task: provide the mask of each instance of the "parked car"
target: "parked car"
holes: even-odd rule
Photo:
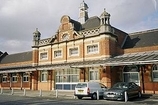
[[[74,95],[78,97],[78,99],[82,99],[84,97],[92,97],[90,98],[96,100],[97,98],[97,93],[99,93],[99,97],[102,97],[103,98],[104,91],[108,88],[106,86],[98,82],[81,82],[76,85]]]
[[[127,101],[129,98],[137,97],[141,97],[141,90],[140,85],[139,87],[136,83],[132,82],[119,82],[115,84],[114,83],[113,87],[107,90],[105,90],[103,98],[105,99],[116,100],[125,100],[125,92],[127,93],[126,97]]]

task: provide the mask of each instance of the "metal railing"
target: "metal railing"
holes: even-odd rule
[[[9,89],[5,89],[1,88],[0,90],[0,94],[11,95],[25,96],[38,97],[48,97],[57,98],[61,97],[64,98],[62,97],[69,98],[75,98],[74,93],[74,91],[67,91],[57,90],[45,91],[41,89],[39,90],[34,90],[36,91],[24,89],[23,90],[15,89],[12,88],[11,90]]]

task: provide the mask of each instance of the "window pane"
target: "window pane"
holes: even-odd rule
[[[56,89],[62,89],[62,84],[56,84]]]
[[[94,72],[92,71],[90,71],[90,80],[94,80]]]
[[[87,53],[91,53],[98,52],[98,45],[96,44],[97,45],[93,45],[87,46]]]
[[[57,73],[56,78],[56,82],[59,82],[57,83],[62,82],[78,82],[79,80],[79,70],[77,69],[63,69],[65,70],[60,70],[60,74],[58,70],[56,73]]]
[[[5,75],[3,75],[2,80],[2,82],[7,82],[7,76]]]
[[[76,84],[72,84],[72,90],[76,90],[75,89]]]
[[[59,51],[54,51],[54,58],[61,57],[61,50],[57,50]]]
[[[99,80],[99,74],[98,70],[97,70],[94,68],[89,71],[90,75],[90,80]]]
[[[153,79],[154,81],[158,81],[158,72],[153,72]]]
[[[40,53],[40,59],[46,59],[47,57],[47,52],[43,52],[45,53]]]
[[[23,82],[28,82],[29,80],[29,75],[27,73],[23,73]]]
[[[70,84],[64,84],[64,90],[70,90]]]
[[[158,81],[158,65],[153,65],[152,70],[152,77],[153,81]]]
[[[71,56],[79,54],[78,53],[78,48],[72,48],[70,49],[69,50],[69,55]]]
[[[47,81],[47,71],[41,71],[41,81]]]

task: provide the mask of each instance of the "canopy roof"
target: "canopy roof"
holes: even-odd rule
[[[106,66],[112,66],[127,65],[134,65],[149,64],[154,64],[158,63],[158,51],[149,51],[151,52],[146,52],[130,53],[121,55],[113,57],[114,58],[107,59],[107,61],[105,63]]]

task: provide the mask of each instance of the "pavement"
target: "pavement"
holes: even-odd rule
[[[3,94],[8,95],[14,95],[21,96],[36,97],[42,97],[57,98],[62,98],[75,99],[76,97],[74,95],[74,90],[54,90],[50,91],[36,90],[37,91],[29,90],[24,90],[26,89],[22,90],[12,89],[13,90],[8,89],[4,89],[2,90],[1,88],[0,93],[1,96]],[[147,98],[154,99],[158,100],[158,94],[142,94],[142,98],[147,99]]]

